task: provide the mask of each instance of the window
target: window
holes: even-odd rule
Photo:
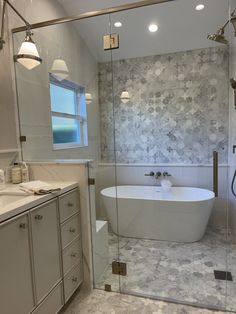
[[[51,109],[52,132],[53,134],[53,145],[54,149],[63,149],[75,147],[79,147],[88,146],[87,125],[87,117],[86,106],[85,91],[84,87],[74,83],[67,80],[63,80],[63,82],[57,81],[50,73],[50,87]]]

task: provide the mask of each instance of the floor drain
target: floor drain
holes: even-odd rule
[[[216,270],[214,270],[214,273],[215,279],[220,280],[233,281],[232,275],[231,272],[222,271]]]

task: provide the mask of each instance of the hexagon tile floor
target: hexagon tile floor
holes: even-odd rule
[[[144,296],[154,298],[168,299],[183,303],[195,305],[202,305],[205,307],[224,309],[236,311],[236,244],[226,240],[225,236],[222,231],[217,231],[208,230],[203,239],[200,241],[192,243],[181,243],[138,239],[119,237],[119,251],[120,261],[127,263],[127,276],[118,276],[112,274],[111,266],[112,260],[117,260],[118,250],[117,236],[111,233],[109,235],[109,265],[104,273],[96,284],[96,287],[104,290],[104,284],[111,284],[112,291],[120,291],[126,293]],[[214,270],[226,271],[227,270],[232,273],[233,281],[217,280],[214,276]]]
[[[99,290],[94,290],[90,293],[82,291],[75,296],[68,305],[60,314],[214,314],[222,314],[227,312],[212,311],[204,309],[196,308],[189,306],[179,305],[155,300],[116,293],[111,292],[107,292]]]

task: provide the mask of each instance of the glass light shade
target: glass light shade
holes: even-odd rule
[[[42,61],[39,56],[36,46],[34,42],[26,41],[24,41],[21,46],[17,55],[16,56],[16,60],[25,67],[30,70],[39,65]]]
[[[91,94],[90,93],[86,93],[85,96],[86,100],[86,104],[91,104],[91,103],[93,99]]]
[[[65,61],[62,59],[55,59],[52,66],[51,70],[51,74],[58,80],[61,81],[68,77],[69,75],[69,71]]]
[[[120,97],[121,101],[124,103],[125,103],[129,102],[130,98],[130,96],[128,92],[129,91],[123,91]]]

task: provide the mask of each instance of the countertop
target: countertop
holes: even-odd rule
[[[21,196],[5,195],[0,194],[0,223],[22,213],[32,208],[52,199],[71,190],[78,187],[78,182],[58,181],[59,182],[51,181],[47,181],[47,183],[51,184],[52,188],[60,188],[61,190],[50,194],[42,195],[25,195]],[[18,191],[19,189],[18,184],[7,184],[5,189],[8,191]],[[9,202],[7,201],[9,197]]]

